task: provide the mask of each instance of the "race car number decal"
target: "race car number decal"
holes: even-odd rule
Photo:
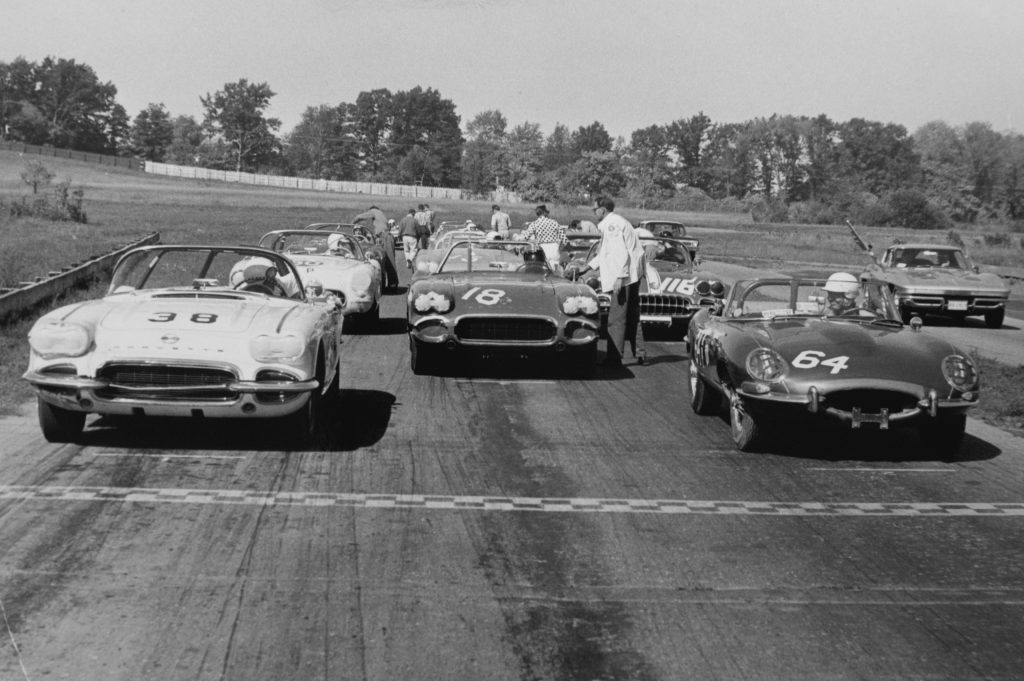
[[[666,293],[673,292],[686,295],[691,295],[694,291],[694,285],[697,279],[695,278],[685,279],[667,278],[663,280],[660,291]]]
[[[473,287],[466,292],[461,298],[466,301],[475,295],[475,301],[483,305],[496,305],[506,294],[504,290],[496,289],[482,289],[479,287]]]
[[[216,322],[218,317],[216,314],[206,313],[194,313],[189,317],[189,321],[198,324],[211,324]],[[161,322],[172,322],[177,317],[177,313],[169,312],[157,312],[146,321],[161,323]]]
[[[825,352],[810,350],[805,350],[800,353],[792,360],[791,365],[796,368],[805,369],[811,369],[820,365],[832,368],[830,374],[836,374],[848,368],[849,356],[838,356],[827,358]]]

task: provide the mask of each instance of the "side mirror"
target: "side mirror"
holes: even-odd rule
[[[923,321],[920,316],[914,315],[910,320],[909,324],[910,328],[914,331],[920,331],[923,326]]]

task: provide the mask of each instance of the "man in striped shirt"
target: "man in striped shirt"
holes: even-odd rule
[[[560,256],[560,247],[567,242],[564,227],[548,216],[548,211],[544,203],[536,207],[535,212],[538,218],[529,224],[522,232],[519,239],[537,242],[545,252],[546,259],[551,269],[557,273],[561,271]]]

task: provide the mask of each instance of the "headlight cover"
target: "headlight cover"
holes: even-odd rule
[[[453,301],[448,297],[441,293],[434,291],[427,292],[418,294],[413,297],[412,304],[414,309],[421,314],[428,314],[432,312],[436,312],[442,314],[449,312],[453,307]]]
[[[569,296],[562,301],[562,309],[565,314],[570,315],[575,315],[579,314],[586,315],[596,315],[599,310],[598,301],[591,297],[587,296],[578,295],[576,296]]]
[[[305,351],[305,344],[302,338],[293,334],[281,335],[262,334],[250,339],[250,352],[253,358],[261,362],[293,362],[301,358]]]
[[[964,355],[954,354],[943,358],[941,366],[943,376],[948,384],[956,390],[963,392],[972,391],[977,388],[979,380],[978,372],[973,362],[969,357]]]
[[[746,357],[746,369],[749,375],[756,380],[771,384],[782,381],[788,374],[788,364],[779,353],[769,348],[755,348]]]
[[[93,344],[90,334],[86,328],[78,324],[61,322],[59,323],[38,325],[30,331],[28,340],[32,350],[45,359],[60,357],[78,357],[87,353]]]

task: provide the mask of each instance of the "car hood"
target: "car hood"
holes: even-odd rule
[[[775,349],[792,367],[799,367],[790,372],[790,377],[814,380],[826,377],[849,379],[880,378],[935,383],[942,380],[940,364],[943,357],[959,352],[950,342],[924,332],[915,332],[908,327],[896,328],[883,325],[814,318],[800,318],[760,322],[747,329],[759,345]],[[811,361],[800,362],[797,358],[802,355],[819,361],[837,357],[848,357],[843,369],[836,371],[834,363],[800,368],[800,364],[815,364]]]
[[[875,271],[878,277],[904,289],[920,292],[930,291],[937,292],[957,292],[981,294],[995,294],[1008,295],[1008,287],[999,276],[991,273],[976,273],[965,270],[949,270],[938,268],[881,268]]]
[[[273,328],[297,304],[293,301],[252,295],[214,294],[185,294],[161,293],[148,295],[131,294],[124,300],[117,300],[108,304],[108,311],[98,323],[96,327],[113,333],[152,330],[190,330],[203,329],[210,331],[233,333],[254,330],[256,326]]]

